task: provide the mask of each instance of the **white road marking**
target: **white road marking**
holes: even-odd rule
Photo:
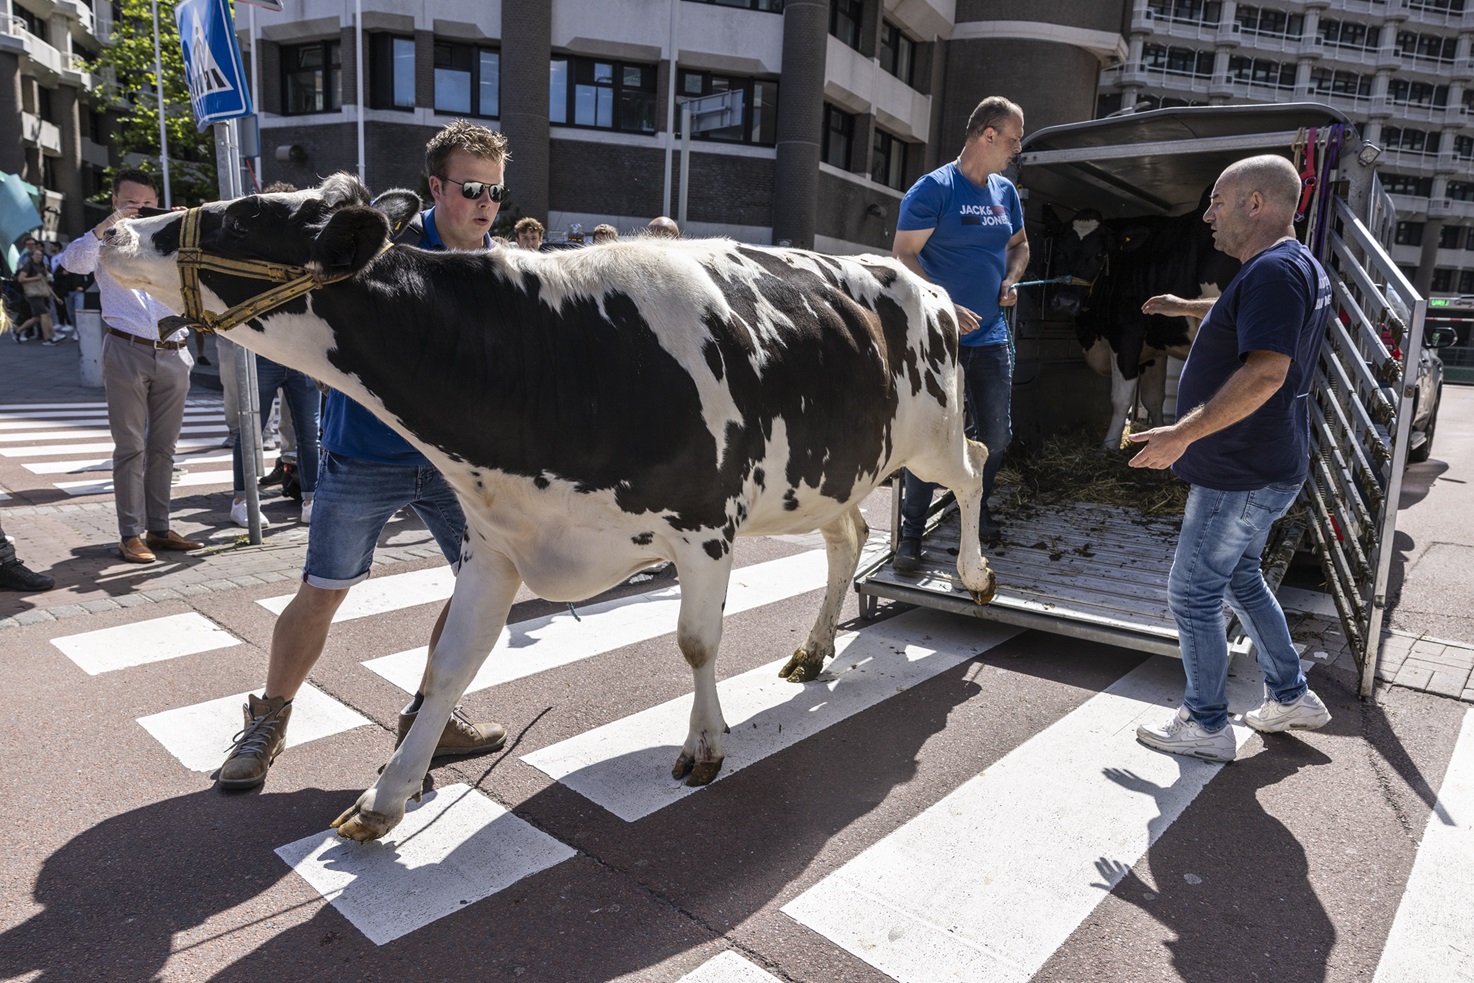
[[[183,474],[176,475],[172,483],[173,487],[187,487],[217,485],[233,486],[234,482],[233,471],[228,470],[189,471]],[[114,480],[110,477],[105,479],[99,479],[53,482],[53,486],[73,496],[82,496],[111,493],[114,489]]]
[[[28,464],[22,465],[26,470],[35,474],[57,474],[80,473],[92,471],[111,471],[113,459],[109,458],[89,458]],[[188,467],[194,465],[228,463],[232,461],[232,455],[228,450],[223,451],[217,446],[203,452],[182,454],[177,453],[174,460],[177,465]],[[278,455],[275,450],[266,450],[264,455],[269,463]]]
[[[473,692],[674,632],[680,603],[679,584],[641,594],[578,608],[578,619],[565,612],[507,626],[465,692]],[[734,569],[729,584],[725,614],[730,615],[783,600],[825,586],[827,564],[825,553],[820,550]],[[366,667],[410,694],[418,689],[426,659],[427,647],[422,647],[363,662]]]
[[[14,443],[41,440],[66,440],[96,438],[104,438],[110,436],[110,431],[104,427],[88,429],[0,434],[0,442]],[[225,434],[227,430],[223,418],[217,423],[186,426],[181,428],[181,433],[212,433]],[[62,451],[71,451],[70,447],[63,447]]]
[[[189,612],[51,639],[51,643],[87,673],[93,675],[237,645],[241,642],[227,631],[197,613]]]
[[[426,793],[421,803],[411,802],[404,820],[381,841],[365,844],[346,840],[330,829],[278,848],[276,853],[373,943],[381,946],[574,856],[576,851],[538,830],[466,784],[455,784]]]
[[[241,693],[137,718],[137,722],[188,769],[199,772],[211,772],[221,765],[243,723],[242,708],[246,703],[248,693]],[[294,697],[285,746],[290,748],[372,723],[369,719],[328,696],[308,683]]]
[[[779,983],[778,979],[742,957],[732,950],[726,950],[679,979],[676,983]]]
[[[95,424],[104,427],[109,423],[105,412],[88,412],[84,413],[65,413],[41,414],[21,419],[0,417],[0,431],[39,430],[35,439],[44,439],[49,435],[43,431],[52,428],[88,426]],[[220,417],[221,409],[185,410],[184,417],[185,422],[199,422]]]
[[[0,404],[0,418],[11,418],[22,417],[43,411],[68,410],[86,411],[105,410],[108,404],[104,401],[82,401],[76,402],[10,403]],[[185,407],[207,407],[212,406],[218,408],[223,406],[223,397],[191,397],[186,400]]]
[[[836,642],[837,653],[819,680],[798,686],[776,676],[789,656],[718,683],[719,698],[731,733],[724,738],[725,762],[717,780],[725,779],[753,764],[882,701],[958,665],[1020,633],[1018,627],[918,609],[857,633],[844,633]],[[687,734],[693,697],[686,695],[522,756],[522,760],[630,823],[701,790],[670,779],[669,771]]]
[[[0,457],[42,457],[64,455],[110,453],[116,448],[112,440],[85,444],[61,444],[36,447],[12,448],[0,448]],[[182,439],[176,443],[176,451],[187,450],[198,450],[221,447],[220,437],[213,439]]]
[[[334,616],[332,623],[336,623],[446,599],[451,595],[455,579],[453,570],[443,565],[420,571],[381,577],[373,577],[354,586]],[[295,593],[258,600],[258,604],[279,615],[296,594]],[[433,622],[427,622],[425,626],[426,638]]]
[[[1372,983],[1425,983],[1429,981],[1474,981],[1474,825],[1474,709],[1467,710],[1437,799],[1430,815],[1408,881]]]
[[[1151,750],[1134,740],[1137,724],[1156,721],[1179,705],[1183,691],[1182,665],[1176,660],[1157,656],[1137,668],[782,907],[786,914],[897,981],[935,983],[1023,983],[1031,978],[1223,766]],[[1251,709],[1260,703],[1262,678],[1251,656],[1236,658],[1227,691],[1234,710]],[[1246,726],[1234,725],[1240,747],[1252,733]]]

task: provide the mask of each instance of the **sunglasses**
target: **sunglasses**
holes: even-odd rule
[[[441,178],[445,183],[458,185],[464,198],[470,200],[479,199],[483,193],[487,194],[492,202],[499,203],[505,199],[509,192],[506,184],[490,184],[485,182],[475,181],[460,182],[445,178]]]

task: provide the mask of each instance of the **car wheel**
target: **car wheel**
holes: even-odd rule
[[[1408,454],[1408,461],[1412,463],[1419,463],[1426,462],[1431,454],[1439,409],[1441,405],[1441,385],[1435,394],[1435,402],[1423,432],[1426,438],[1419,446],[1411,448]]]

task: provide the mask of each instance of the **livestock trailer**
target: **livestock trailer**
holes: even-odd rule
[[[1019,162],[1018,180],[1033,252],[1030,277],[1054,277],[1041,214],[1046,203],[1065,216],[1089,207],[1110,218],[1179,215],[1198,208],[1200,197],[1227,165],[1246,156],[1313,147],[1317,181],[1301,234],[1326,268],[1333,282],[1334,309],[1312,391],[1312,465],[1297,507],[1272,536],[1265,555],[1266,574],[1277,589],[1295,551],[1307,543],[1317,554],[1360,671],[1362,696],[1370,696],[1374,683],[1426,304],[1383,249],[1394,213],[1375,176],[1375,154],[1344,115],[1322,104],[1300,103],[1167,109],[1046,128],[1027,137]],[[1181,515],[1135,515],[1129,508],[1080,502],[993,505],[1006,534],[1002,543],[985,550],[1000,582],[997,597],[986,607],[974,604],[956,577],[955,562],[959,533],[956,505],[946,495],[933,504],[919,572],[902,575],[890,563],[899,540],[900,481],[895,482],[890,547],[863,563],[855,578],[863,615],[872,616],[880,598],[941,609],[1160,654],[1179,655],[1177,629],[1168,609],[1167,582]],[[1109,384],[1085,367],[1072,322],[1023,291],[1012,321],[1016,358],[1013,405],[1015,441],[1033,443],[1071,428],[1106,426]],[[1250,644],[1232,629],[1237,649]]]

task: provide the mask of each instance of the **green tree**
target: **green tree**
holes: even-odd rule
[[[108,137],[123,159],[122,167],[140,166],[152,172],[161,173],[158,104],[155,76],[152,3],[148,0],[121,0],[121,16],[114,23],[112,36],[88,67],[97,83],[90,96],[94,108],[107,112],[110,120],[116,120],[118,131]],[[210,126],[200,133],[193,115],[175,19],[175,0],[158,0],[160,52],[164,79],[164,115],[168,141],[172,202],[189,205],[219,198],[213,133]],[[105,190],[96,199],[106,204],[109,195]],[[145,158],[141,165],[128,156],[136,154]]]

